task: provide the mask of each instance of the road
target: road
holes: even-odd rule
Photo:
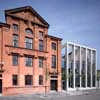
[[[24,95],[12,96],[8,96],[4,97],[2,96],[1,95],[0,100],[100,100],[100,94],[91,94],[87,95],[76,95],[78,96],[73,95],[73,96],[64,95],[60,96],[62,95],[58,96],[54,95],[56,96],[49,96],[45,97],[42,95]]]

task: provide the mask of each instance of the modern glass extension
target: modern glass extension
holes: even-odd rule
[[[65,88],[66,86],[66,90],[81,89],[91,89],[96,87],[96,51],[95,49],[84,46],[77,44],[69,42],[67,42],[67,43],[63,45],[63,51],[62,49],[63,55],[64,67],[66,71],[66,78],[65,80],[66,84]]]

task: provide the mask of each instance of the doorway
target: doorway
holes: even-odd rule
[[[51,89],[52,90],[57,91],[57,80],[51,80],[50,84],[51,86],[50,85]]]
[[[0,95],[2,92],[2,79],[0,79]]]

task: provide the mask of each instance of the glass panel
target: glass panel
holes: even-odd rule
[[[32,66],[32,59],[33,61],[32,57],[26,57],[26,66]]]
[[[56,68],[56,56],[54,55],[52,55],[52,68]]]
[[[62,50],[62,89],[65,90],[66,90],[67,83],[66,76],[67,75],[66,72],[67,72],[66,69],[66,59],[67,61],[66,57],[67,51],[66,52],[66,48],[65,46]]]
[[[41,75],[39,75],[39,85],[43,85],[43,76]]]
[[[73,78],[74,74],[73,74],[74,60],[74,46],[69,44],[68,47],[68,75],[67,75],[69,82],[68,81],[69,87],[69,88],[73,88],[74,87],[73,82]]]
[[[14,47],[18,47],[18,35],[13,35],[13,45]]]
[[[77,47],[76,45],[75,50],[75,85],[76,87],[80,87],[80,47]]]
[[[52,49],[55,50],[56,50],[56,43],[52,43]]]
[[[25,85],[32,85],[33,83],[32,79],[33,79],[32,75],[25,75]]]
[[[39,51],[43,51],[44,50],[43,41],[44,40],[39,40]]]
[[[13,85],[18,85],[18,80],[17,75],[13,75],[13,80],[12,78]]]
[[[43,67],[43,58],[39,58],[39,67]]]
[[[12,56],[13,58],[12,57],[13,66],[17,66],[18,64],[18,55],[14,55]]]
[[[28,43],[32,43],[32,39],[28,38],[26,38],[26,42]]]
[[[81,48],[81,65],[82,63],[81,68],[81,86],[83,87],[87,87],[85,86],[86,80],[85,82],[86,78],[86,74],[85,76],[86,70],[85,71],[86,65],[86,49],[85,48]]]
[[[17,24],[13,24],[13,28],[15,32],[18,31],[18,25]]]
[[[27,37],[25,41],[26,43],[26,48],[28,49],[32,49],[33,47],[33,39],[28,38]]]
[[[91,50],[88,49],[87,52],[87,87],[91,87]]]
[[[62,52],[62,67],[66,69],[66,59],[67,61],[66,56],[67,51],[66,53],[66,48],[63,48],[61,54]]]
[[[96,83],[95,84],[96,78],[96,52],[94,51],[92,51],[92,86],[95,87]]]

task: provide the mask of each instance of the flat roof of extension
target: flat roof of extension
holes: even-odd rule
[[[70,44],[81,47],[89,49],[96,51],[96,50],[97,49],[93,48],[83,45],[76,43],[67,41],[63,46],[64,47],[68,44]]]

